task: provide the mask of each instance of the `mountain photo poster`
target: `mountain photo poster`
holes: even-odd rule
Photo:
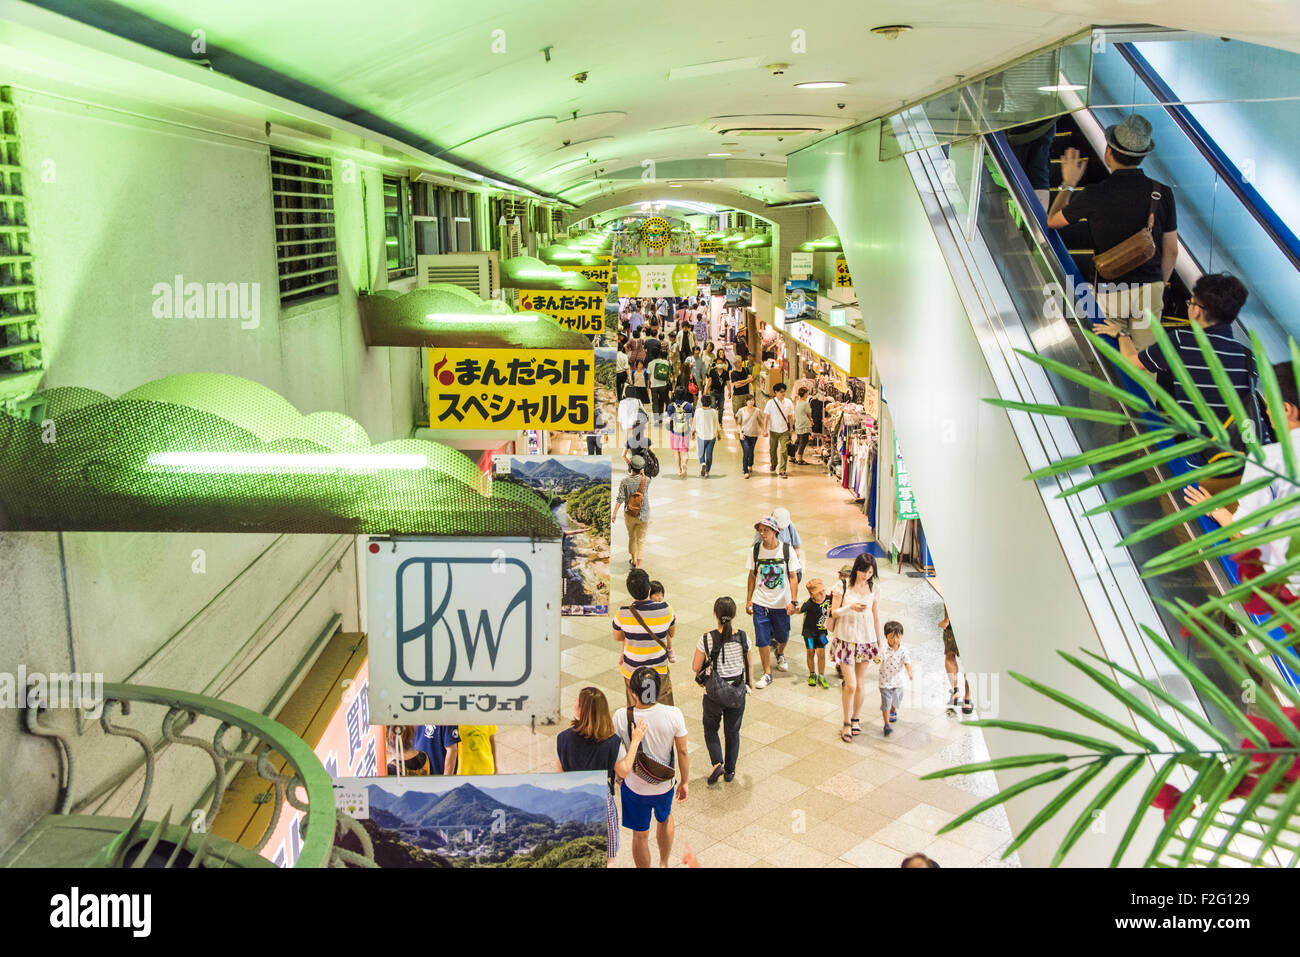
[[[347,807],[373,843],[375,862],[384,868],[549,867],[607,867],[607,774],[603,770],[555,773],[469,776],[416,776],[336,779],[336,794],[365,794],[365,800]]]
[[[568,616],[606,616],[609,610],[611,539],[612,460],[605,456],[553,455],[501,455],[493,456],[492,482],[509,482],[530,488],[544,497],[563,531],[563,583],[562,614]]]

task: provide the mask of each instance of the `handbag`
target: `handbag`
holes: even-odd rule
[[[721,651],[726,642],[718,640],[722,637],[715,630],[709,633],[712,638],[713,650],[707,668],[702,667],[695,680],[704,687],[706,696],[725,709],[739,707],[745,701],[747,675],[743,675],[736,679],[723,678],[718,672],[717,663]],[[734,633],[731,640],[743,641],[743,633]],[[701,675],[705,676],[701,682]]]
[[[1153,235],[1154,220],[1157,203],[1161,197],[1161,193],[1153,188],[1151,194],[1151,200],[1148,221],[1145,227],[1109,249],[1094,255],[1094,269],[1104,279],[1113,279],[1126,274],[1149,261],[1156,253],[1156,247]],[[1148,183],[1154,184],[1148,178]]]
[[[643,748],[638,748],[637,755],[633,762],[633,772],[650,784],[661,784],[675,778],[675,770],[672,763],[665,764],[647,755]],[[632,730],[635,725],[633,715],[634,709],[628,706],[627,713],[629,743],[630,747]],[[670,754],[670,762],[674,762],[674,757]]]

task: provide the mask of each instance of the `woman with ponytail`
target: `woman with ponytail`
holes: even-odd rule
[[[692,666],[698,682],[705,685],[702,721],[706,745],[713,767],[707,781],[711,786],[722,775],[728,783],[734,779],[740,743],[740,731],[745,705],[745,689],[754,690],[749,654],[750,644],[745,632],[732,629],[737,607],[732,598],[724,596],[715,601],[713,609],[717,628],[703,635],[696,647]],[[719,725],[723,727],[726,748],[719,739]]]

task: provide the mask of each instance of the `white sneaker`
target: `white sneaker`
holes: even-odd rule
[[[773,680],[771,674],[764,674],[755,684],[755,689],[763,689],[769,686]]]
[[[786,656],[782,655],[779,655],[777,661],[778,668],[783,671],[788,672],[789,668]]]

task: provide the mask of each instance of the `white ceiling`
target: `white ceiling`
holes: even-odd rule
[[[209,48],[224,49],[312,86],[433,141],[456,155],[532,188],[580,204],[602,193],[637,186],[651,173],[659,183],[708,180],[770,203],[803,198],[784,189],[785,156],[828,132],[854,125],[954,83],[956,74],[979,74],[1099,22],[1156,22],[1204,29],[1239,36],[1269,34],[1278,46],[1300,37],[1300,4],[1286,0],[1057,0],[821,0],[813,4],[760,0],[739,4],[704,4],[679,0],[601,5],[579,0],[482,0],[473,4],[394,0],[370,7],[306,0],[127,0],[121,4],[184,33],[203,29]],[[723,135],[721,129],[740,126],[811,127],[819,132],[778,136]],[[903,22],[916,28],[894,41],[868,32],[872,26]],[[828,79],[848,81],[844,88],[803,92],[794,83]],[[783,75],[773,76],[766,64],[789,63]]]

